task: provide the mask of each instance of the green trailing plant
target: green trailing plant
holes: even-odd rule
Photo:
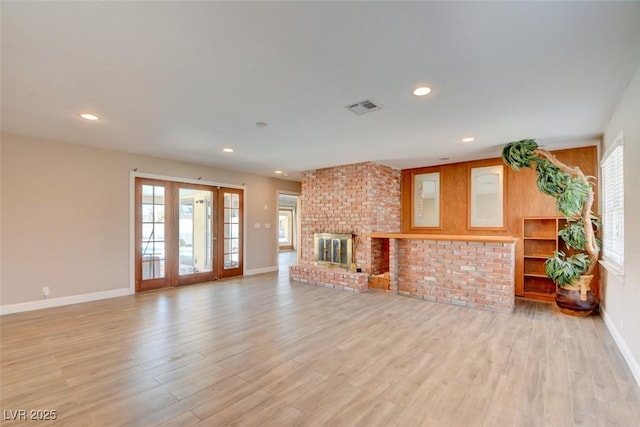
[[[531,167],[531,164],[537,157],[533,151],[539,147],[535,140],[531,139],[518,141],[519,142],[507,144],[503,149],[502,154],[503,159],[516,171],[523,167]]]
[[[537,183],[539,190],[543,193],[554,197],[562,192],[567,185],[567,182],[571,179],[570,175],[562,171],[545,158],[536,160]]]
[[[590,184],[578,177],[573,177],[568,180],[564,189],[560,193],[555,196],[558,210],[563,213],[565,217],[571,218],[580,216],[581,213],[591,188]]]
[[[585,251],[586,240],[584,232],[584,225],[581,219],[577,220],[571,218],[568,222],[565,228],[559,231],[559,235],[566,244],[568,248],[576,249],[581,251]],[[597,218],[593,217],[591,219],[593,228],[597,232],[600,228],[600,222]],[[597,246],[600,247],[601,245],[600,239],[596,238]]]
[[[562,252],[555,252],[553,256],[546,261],[545,268],[547,276],[560,286],[572,285],[582,274],[592,274],[599,255],[600,242],[595,235],[600,226],[598,219],[591,213],[594,197],[592,185],[595,178],[587,176],[577,167],[571,167],[558,160],[554,155],[539,147],[534,139],[526,139],[507,144],[503,147],[502,156],[504,162],[517,172],[522,167],[535,168],[537,175],[537,185],[540,191],[555,198],[557,209],[569,220],[567,226],[559,232],[560,237],[565,241],[568,247],[581,252],[568,256]]]
[[[580,278],[580,276],[586,272],[591,262],[588,255],[584,253],[578,253],[567,257],[564,252],[560,251],[558,252],[554,252],[554,256],[545,260],[545,271],[548,277],[555,283],[560,286],[562,286],[573,283]]]

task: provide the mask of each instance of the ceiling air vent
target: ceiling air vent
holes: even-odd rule
[[[377,104],[370,100],[365,100],[360,102],[346,106],[347,109],[358,115],[360,115],[371,112],[381,109],[381,106]]]

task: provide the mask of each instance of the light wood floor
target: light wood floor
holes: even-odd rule
[[[304,426],[569,426],[640,426],[640,392],[600,317],[581,319],[564,316],[549,304],[519,302],[513,315],[497,314],[380,293],[355,294],[289,282],[284,271],[275,273],[1,317],[1,406],[4,411],[23,409],[57,410],[56,425],[75,426],[105,425]],[[34,425],[54,425],[39,421]]]

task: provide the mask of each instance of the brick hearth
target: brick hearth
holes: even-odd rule
[[[328,267],[309,265],[298,265],[289,267],[290,277],[295,280],[305,283],[347,291],[364,292],[368,291],[368,273],[352,273],[342,268]]]

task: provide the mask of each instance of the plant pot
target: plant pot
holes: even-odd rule
[[[584,275],[579,278],[577,282],[571,285],[566,285],[557,289],[555,301],[557,305],[563,313],[570,315],[583,317],[588,316],[594,311],[598,304],[593,294],[590,289],[590,284],[594,275]]]

